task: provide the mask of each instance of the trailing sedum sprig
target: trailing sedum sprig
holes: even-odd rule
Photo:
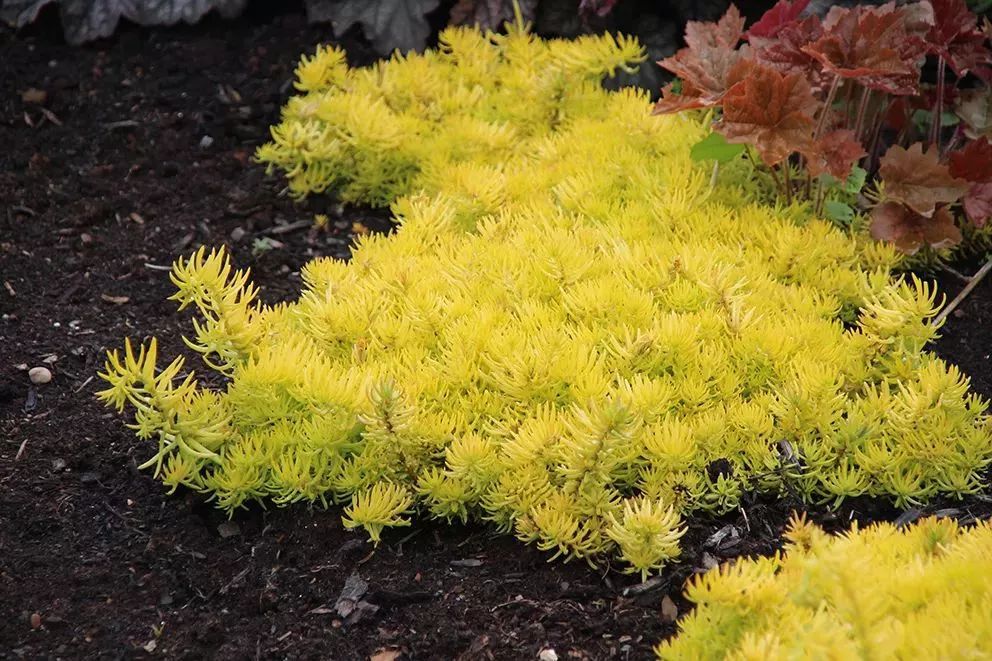
[[[963,530],[951,519],[927,518],[901,531],[887,522],[833,537],[801,518],[792,521],[784,554],[725,564],[692,580],[685,594],[697,607],[679,621],[679,634],[656,648],[659,659],[754,659],[828,658],[859,659],[983,658],[989,655],[992,633],[992,526],[987,521]]]
[[[226,253],[202,250],[176,264],[177,300],[201,311],[191,346],[230,379],[222,392],[196,389],[190,377],[175,387],[176,364],[156,374],[153,347],[128,360],[108,360],[106,401],[136,406],[140,433],[160,440],[152,465],[171,467],[167,479],[207,491],[228,511],[250,501],[348,503],[346,525],[365,528],[374,539],[416,513],[449,520],[482,519],[567,559],[620,555],[635,573],[647,574],[677,555],[684,514],[735,508],[746,491],[783,492],[834,503],[855,495],[887,496],[901,505],[977,491],[992,454],[986,403],[969,392],[965,377],[924,349],[937,330],[928,322],[938,304],[932,288],[914,279],[894,279],[895,249],[848,235],[792,206],[769,207],[747,163],[727,164],[716,187],[688,153],[706,129],[690,118],[651,116],[648,97],[630,90],[609,94],[597,85],[600,74],[641,58],[636,43],[591,37],[579,43],[542,41],[518,28],[500,37],[459,29],[445,32],[440,50],[351,71],[334,49],[322,49],[301,64],[299,87],[307,94],[292,99],[260,158],[284,168],[297,194],[331,189],[347,200],[390,205],[401,227],[393,236],[361,236],[349,263],[317,258],[302,269],[304,287],[297,302],[272,308],[259,303],[245,273],[233,269]]]

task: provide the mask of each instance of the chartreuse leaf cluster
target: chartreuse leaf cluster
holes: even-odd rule
[[[679,622],[679,635],[658,646],[657,653],[660,659],[725,659],[756,660],[802,658],[885,659],[987,658],[992,647],[992,525],[987,521],[965,530],[951,519],[928,518],[902,530],[887,522],[833,537],[803,519],[795,519],[786,535],[785,552],[775,557],[741,560],[694,578],[686,595],[697,607]]]
[[[596,78],[641,57],[636,44],[607,37],[545,42],[517,28],[499,37],[458,28],[444,32],[440,50],[353,70],[335,49],[322,49],[301,63],[296,96],[259,157],[283,169],[297,195],[328,190],[349,200],[390,205],[401,227],[393,235],[359,237],[350,263],[318,258],[302,268],[303,288],[295,303],[262,305],[246,272],[233,268],[225,252],[200,250],[174,264],[175,300],[200,312],[188,344],[227,380],[221,390],[198,386],[191,374],[178,384],[179,362],[157,369],[154,344],[111,354],[103,377],[111,386],[100,395],[117,409],[133,408],[137,433],[151,442],[149,465],[164,482],[204,492],[229,511],[251,502],[345,504],[345,523],[378,539],[385,528],[408,524],[415,515],[455,521],[481,520],[564,558],[622,557],[632,571],[647,575],[678,555],[685,515],[735,508],[751,490],[831,503],[867,493],[909,506],[939,494],[958,496],[979,491],[992,449],[986,406],[959,371],[925,350],[937,331],[929,321],[940,301],[932,288],[916,280],[892,278],[899,257],[892,246],[852,237],[794,206],[768,206],[752,167],[742,160],[726,164],[717,186],[689,154],[708,129],[690,117],[652,115],[648,96],[634,91],[605,92]]]

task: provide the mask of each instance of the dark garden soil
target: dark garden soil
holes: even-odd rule
[[[165,658],[478,659],[534,659],[547,646],[562,659],[649,658],[652,644],[673,632],[672,604],[683,614],[682,585],[689,575],[728,557],[774,551],[793,504],[756,499],[724,518],[694,521],[686,538],[684,561],[647,586],[610,568],[547,562],[545,554],[483,528],[420,524],[388,533],[377,551],[342,526],[339,512],[297,508],[241,511],[232,521],[189,493],[167,496],[157,482],[134,468],[148,453],[119,418],[94,400],[104,353],[129,338],[161,337],[166,356],[183,350],[179,338],[189,322],[165,299],[173,291],[164,267],[201,244],[228,244],[239,266],[250,266],[267,302],[291,298],[299,290],[299,267],[317,254],[346,257],[354,232],[389,228],[384,213],[341,209],[323,199],[297,203],[280,194],[281,182],[253,163],[250,156],[277,118],[298,56],[331,35],[292,12],[162,31],[125,29],[112,40],[81,48],[65,47],[50,21],[23,35],[0,30],[0,567],[0,658]],[[989,324],[992,320],[992,278],[953,315],[937,350],[972,376],[976,391],[991,395]],[[893,519],[901,514],[879,503],[854,502],[832,515],[819,510],[813,517],[836,529],[851,520]],[[355,573],[368,583],[363,606],[347,620],[334,610],[347,578]],[[935,504],[966,520],[991,514],[985,500]],[[49,366],[53,382],[31,387],[25,367]],[[331,215],[330,229],[316,233],[308,224],[317,211]],[[357,38],[344,41],[357,63],[371,57]],[[949,294],[961,286],[949,277]]]

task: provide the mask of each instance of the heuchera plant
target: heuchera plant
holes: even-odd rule
[[[857,205],[871,206],[871,235],[894,244],[909,255],[926,246],[937,249],[957,245],[963,237],[952,212],[959,206],[967,221],[980,228],[992,217],[992,135],[988,84],[992,79],[989,22],[982,26],[963,0],[933,0],[900,5],[834,7],[823,17],[805,14],[810,0],[781,0],[745,32],[745,20],[733,5],[718,23],[688,23],[685,36],[686,47],[658,64],[678,76],[655,106],[656,114],[704,108],[718,109],[713,133],[693,149],[694,158],[724,161],[737,157],[748,148],[768,171],[784,201],[810,200],[815,211],[842,223],[851,222]],[[936,69],[934,85],[921,82],[923,68],[931,61]],[[862,191],[868,177],[875,183]]]

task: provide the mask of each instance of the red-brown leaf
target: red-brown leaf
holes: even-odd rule
[[[911,108],[907,100],[909,97],[902,96],[892,100],[885,112],[885,125],[892,130],[898,133],[903,131],[910,125],[911,119]]]
[[[881,160],[879,174],[885,185],[885,193],[888,200],[902,203],[921,215],[930,217],[939,203],[953,203],[962,197],[968,190],[967,183],[952,177],[947,166],[939,162],[937,149],[924,150],[921,143],[916,143],[907,150],[897,145],[890,148]]]
[[[896,8],[893,2],[879,7],[858,6],[853,8],[832,7],[823,23],[824,35],[804,48],[807,53],[819,61],[828,72],[847,78],[853,78],[866,87],[894,94],[915,94],[918,90],[919,69],[924,48],[922,41],[906,31],[907,14]]]
[[[992,219],[992,182],[973,184],[963,200],[963,207],[968,220],[973,223],[976,227],[983,227],[990,217]]]
[[[653,114],[671,114],[689,110],[711,107],[719,102],[719,96],[707,96],[683,82],[681,92],[675,92],[675,83],[673,82],[662,88],[662,98],[657,101],[653,109]]]
[[[793,152],[809,149],[812,138],[813,117],[819,105],[807,81],[799,74],[784,74],[770,67],[751,61],[741,61],[730,76],[739,80],[723,97],[723,116],[715,129],[732,143],[753,145],[768,165],[776,165]]]
[[[807,163],[807,168],[814,177],[826,173],[841,181],[845,181],[849,176],[854,165],[867,153],[852,130],[840,129],[830,133],[813,143],[812,148],[803,152]]]
[[[899,250],[910,255],[915,254],[922,246],[927,245],[935,249],[951,248],[961,242],[962,236],[960,231],[954,223],[953,217],[946,207],[939,207],[931,217],[922,216],[904,205],[896,202],[887,202],[877,206],[873,211],[870,231],[873,238],[880,241],[893,242]]]
[[[728,49],[734,49],[741,40],[744,30],[745,20],[735,5],[731,4],[727,11],[717,23],[708,22],[688,21],[685,30],[685,41],[688,47],[694,50],[715,49],[719,48]]]
[[[746,33],[749,40],[754,37],[775,38],[782,28],[797,21],[799,17],[809,4],[810,0],[780,0],[763,15]]]
[[[579,7],[579,12],[582,17],[587,18],[593,16],[604,17],[608,15],[613,9],[618,0],[581,0]]]
[[[449,22],[456,25],[476,25],[485,30],[499,30],[505,23],[514,21],[514,12],[513,3],[508,0],[459,0],[450,11]],[[519,4],[524,20],[533,20],[536,14],[537,0],[522,0]]]
[[[970,141],[964,148],[949,155],[949,171],[951,176],[971,182],[992,182],[992,145],[986,136],[978,140]]]
[[[962,76],[971,71],[979,70],[990,63],[990,53],[985,44],[986,38],[978,27],[977,18],[969,9],[965,0],[930,0],[934,10],[934,23],[927,32],[926,39],[928,50],[933,54],[943,56],[957,76]]]
[[[688,108],[711,107],[717,105],[729,87],[728,77],[731,70],[740,60],[748,55],[748,48],[735,49],[743,33],[744,20],[735,6],[731,6],[718,23],[706,23],[691,21],[687,24],[685,36],[687,47],[679,50],[676,55],[657,62],[682,80],[681,95],[672,95],[670,87],[664,99],[656,105],[654,113],[677,112]]]
[[[801,20],[786,24],[779,29],[774,38],[769,38],[752,35],[748,40],[754,50],[754,56],[763,62],[785,73],[795,73],[805,76],[815,89],[821,90],[827,87],[834,75],[824,71],[819,62],[803,49],[822,36],[822,25],[818,16],[814,15]]]

